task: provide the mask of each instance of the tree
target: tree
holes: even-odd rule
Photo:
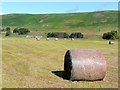
[[[74,38],[74,33],[71,33],[69,37],[70,38]]]
[[[50,31],[48,34],[47,32],[47,37],[52,37],[49,35],[51,35]]]
[[[111,40],[109,39],[113,40],[118,39],[118,32],[116,31],[112,31],[110,32],[104,33],[102,37],[104,39]]]
[[[83,34],[81,33],[77,33],[77,38],[83,38]]]
[[[30,32],[28,29],[24,28],[15,28],[13,31],[13,33],[18,33],[18,35],[26,34]]]
[[[69,34],[65,33],[64,34],[64,38],[69,38]]]
[[[69,35],[67,33],[59,32],[49,32],[47,35],[47,37],[51,37],[58,38],[69,38]]]
[[[8,27],[6,28],[6,32],[5,36],[10,36],[11,32],[10,27]]]
[[[18,33],[19,35],[24,34],[26,34],[30,32],[28,29],[24,28],[20,28],[18,31]]]
[[[18,33],[19,29],[17,28],[16,27],[13,31],[13,33]]]
[[[3,27],[1,31],[4,32],[5,30]]]
[[[71,33],[70,38],[83,38],[84,35],[80,32],[76,32],[78,33]]]

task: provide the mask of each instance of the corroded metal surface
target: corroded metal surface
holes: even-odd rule
[[[66,53],[64,60],[64,64],[65,78],[72,80],[92,80],[90,81],[97,80],[103,80],[105,76],[106,72],[106,62],[104,57],[99,50],[91,49],[78,49],[76,50],[68,50]]]

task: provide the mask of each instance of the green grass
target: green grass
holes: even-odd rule
[[[3,15],[2,18],[2,25],[3,27],[10,26],[13,30],[16,27],[25,27],[31,30],[32,31],[63,31],[67,29],[69,32],[74,31],[75,28],[76,30],[79,31],[82,29],[88,29],[92,28],[94,30],[99,30],[99,26],[102,32],[103,31],[107,30],[106,27],[110,29],[115,29],[117,27],[118,21],[118,11],[114,11],[106,10],[107,11],[94,12],[78,13],[74,13],[52,14],[11,14]],[[103,30],[104,28],[105,30]]]
[[[66,40],[59,39],[58,41],[52,40],[47,41],[43,38],[42,40],[38,41],[34,39],[19,38],[15,38],[11,37],[12,38],[3,38],[2,41],[2,66],[3,64],[2,70],[3,68],[2,77],[2,87],[15,88],[19,87],[23,88],[117,88],[118,86],[118,43],[116,40],[114,45],[108,45],[108,41],[104,40],[98,40],[100,41],[94,40],[73,40],[75,41],[68,40],[64,41]],[[107,63],[107,70],[106,79],[103,81],[96,81],[92,82],[84,81],[73,81],[66,80],[61,77],[62,75],[63,70],[64,66],[64,56],[66,52],[66,50],[71,49],[77,49],[80,48],[90,48],[97,49],[101,50],[106,59]]]

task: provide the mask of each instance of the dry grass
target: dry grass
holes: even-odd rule
[[[41,41],[36,41],[35,39],[17,38],[3,38],[2,43],[3,47],[2,48],[2,62],[3,68],[2,66],[3,71],[2,75],[3,87],[15,88],[19,87],[24,88],[22,87],[31,88],[117,88],[118,86],[118,42],[116,41],[114,45],[109,45],[108,46],[107,41],[98,41],[92,40],[94,41],[86,40],[73,40],[75,41],[67,40],[62,40],[62,39],[57,41],[53,40],[46,41],[45,39],[39,40]],[[87,82],[89,81],[74,81],[74,82],[67,80],[63,79],[63,70],[64,56],[66,52],[66,50],[71,49],[76,49],[79,48],[91,48],[100,49],[104,55],[106,59],[107,63],[107,72],[106,79],[103,81]]]

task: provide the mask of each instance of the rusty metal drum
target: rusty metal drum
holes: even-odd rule
[[[71,80],[90,80],[88,81],[103,80],[105,78],[106,74],[106,62],[105,58],[102,54],[100,50],[92,49],[78,49],[76,50],[68,50],[65,55],[64,60],[64,66],[65,78]]]

